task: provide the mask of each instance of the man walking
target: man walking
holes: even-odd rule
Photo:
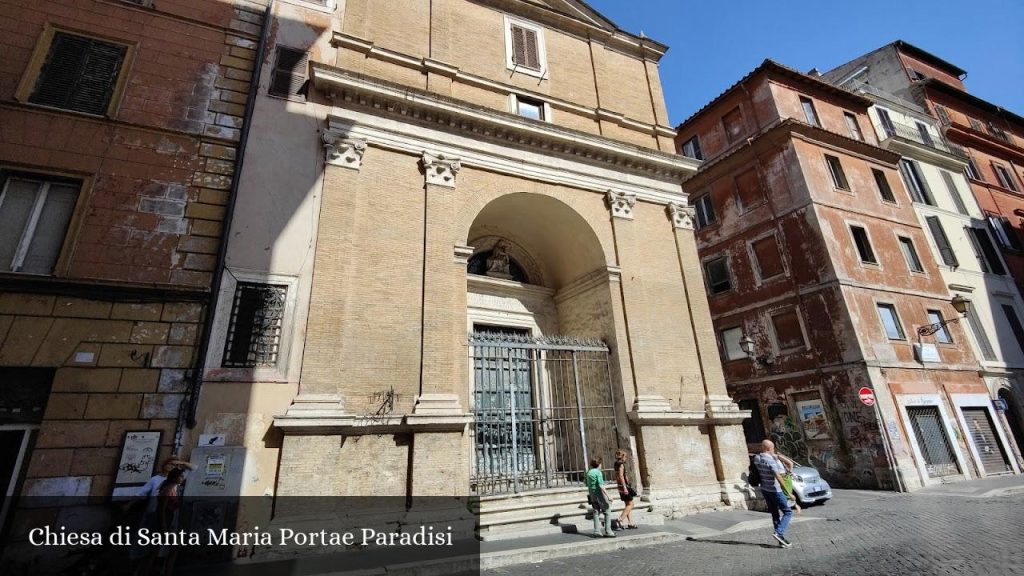
[[[767,439],[762,442],[762,452],[754,457],[754,461],[761,479],[760,486],[769,511],[772,515],[774,529],[773,536],[784,549],[793,546],[785,537],[786,530],[791,520],[793,513],[788,504],[788,500],[783,490],[782,474],[785,473],[785,468],[775,453],[774,443]]]

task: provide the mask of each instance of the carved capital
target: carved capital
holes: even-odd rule
[[[345,138],[341,136],[327,132],[323,134],[322,140],[326,155],[326,160],[327,164],[358,170],[360,169],[362,158],[367,146],[365,139],[359,139]]]
[[[434,154],[424,151],[422,157],[421,162],[425,175],[427,184],[430,184],[454,188],[455,186],[456,175],[462,166],[459,158],[453,158],[440,154]]]
[[[608,190],[606,194],[606,200],[613,217],[631,220],[633,219],[633,208],[638,197],[634,194],[618,191]]]
[[[666,209],[675,229],[691,230],[695,230],[695,208],[686,204],[673,202],[668,204]]]

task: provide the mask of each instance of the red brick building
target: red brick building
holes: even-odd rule
[[[825,74],[824,78],[835,84],[866,85],[902,98],[924,108],[943,124],[945,137],[966,152],[968,163],[965,173],[991,233],[1019,290],[1024,290],[1024,240],[1021,235],[1024,224],[1024,117],[969,93],[963,81],[967,72],[942,58],[903,41],[896,41],[843,64]],[[1020,446],[1024,446],[1024,366],[1010,362],[985,371],[990,395],[1006,403],[1005,420]],[[1011,342],[1024,350],[1024,331],[1018,318],[1009,318],[1013,333],[992,336]],[[998,321],[1008,320],[1000,315]]]
[[[3,55],[0,61],[0,386],[0,494],[109,497],[119,484],[126,490],[171,452],[189,412],[187,399],[232,185],[265,2],[244,0],[218,1],[6,0],[0,3]],[[158,449],[142,461],[119,466],[125,434],[158,430],[159,438],[146,436]]]
[[[704,158],[700,172],[682,184],[698,214],[698,244],[729,392],[753,417],[744,423],[748,444],[771,437],[784,453],[814,466],[834,485],[845,487],[913,488],[934,481],[912,448],[922,417],[945,435],[946,466],[962,478],[978,474],[951,416],[950,396],[984,389],[977,363],[958,325],[949,325],[955,344],[942,345],[927,364],[917,359],[915,328],[930,324],[929,313],[951,318],[956,315],[898,171],[899,154],[880,148],[866,112],[872,101],[767,60],[679,126],[676,146],[681,153]],[[864,387],[874,389],[878,408],[861,404],[857,392]]]

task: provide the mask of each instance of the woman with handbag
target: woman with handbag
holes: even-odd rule
[[[624,502],[625,506],[617,520],[620,527],[627,529],[635,529],[639,527],[633,521],[631,514],[634,504],[633,500],[637,495],[637,493],[628,480],[626,472],[627,466],[626,466],[628,455],[624,450],[620,449],[615,452],[616,460],[614,466],[614,471],[620,498]]]

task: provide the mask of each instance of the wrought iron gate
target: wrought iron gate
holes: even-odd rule
[[[607,469],[614,463],[614,452],[619,446],[608,360],[608,347],[601,342],[564,337],[535,337],[499,330],[474,332],[469,339],[473,376],[473,416],[474,459],[471,465],[471,489],[478,495],[513,493],[529,490],[582,484],[590,456],[602,456]]]
[[[945,433],[939,409],[935,406],[917,406],[906,408],[922,455],[925,461],[927,473],[931,477],[938,477],[955,475],[960,473],[954,452]]]

